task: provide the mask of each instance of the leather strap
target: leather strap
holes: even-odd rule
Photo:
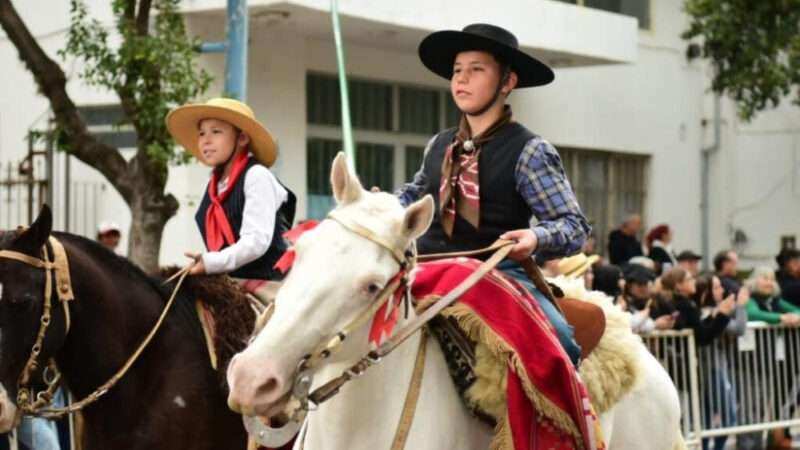
[[[427,345],[427,333],[424,328],[421,332],[420,341],[414,368],[401,415],[392,445],[390,450],[403,450],[405,446],[413,421],[421,389],[422,381],[424,373]]]
[[[447,294],[414,319],[406,326],[389,338],[379,347],[364,357],[337,377],[329,381],[309,394],[308,398],[317,405],[327,400],[335,395],[345,383],[360,375],[371,366],[378,362],[406,340],[410,336],[421,328],[442,310],[456,301],[469,289],[475,285],[480,279],[493,269],[507,256],[514,244],[513,242],[507,241],[486,261],[482,264],[468,277]]]
[[[404,267],[406,262],[405,249],[380,237],[375,233],[363,226],[341,215],[334,210],[329,213],[327,217],[352,232],[359,235],[388,250],[399,264]]]

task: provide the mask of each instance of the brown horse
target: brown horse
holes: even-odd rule
[[[131,449],[245,449],[246,434],[240,417],[226,407],[227,389],[211,366],[203,335],[192,300],[178,297],[155,337],[124,377],[100,399],[83,410],[84,424],[83,449]],[[69,302],[71,325],[67,334],[66,316],[54,291],[52,298],[52,321],[44,337],[40,361],[54,358],[67,386],[76,398],[83,398],[101,385],[123,365],[157,321],[171,290],[130,263],[89,240],[65,233],[53,233],[66,249],[75,299]],[[0,258],[0,381],[12,400],[16,398],[18,379],[34,345],[43,311],[45,271],[11,259]],[[33,225],[24,232],[0,232],[0,250],[9,250],[40,258],[42,249],[51,234],[52,218],[50,210],[45,207]],[[15,406],[7,401],[3,403],[2,417],[15,414]],[[16,417],[1,424],[8,427],[17,421]]]

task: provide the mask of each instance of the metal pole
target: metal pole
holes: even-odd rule
[[[713,120],[714,134],[714,139],[712,145],[701,150],[701,239],[703,262],[703,271],[709,270],[709,262],[711,258],[710,251],[710,179],[710,157],[719,150],[721,137],[721,99],[719,94],[715,94],[714,105],[714,116]]]
[[[343,140],[344,148],[350,168],[355,172],[355,164],[356,156],[353,142],[351,121],[349,103],[349,97],[347,79],[345,67],[345,55],[341,35],[338,13],[338,0],[331,0],[331,12],[337,59],[338,76],[339,80],[341,104],[342,122]]]
[[[71,232],[70,214],[71,204],[71,156],[69,153],[65,153],[64,175],[65,179],[64,193],[64,216],[65,224],[64,231]]]
[[[54,170],[53,166],[54,162],[54,141],[53,130],[49,128],[46,138],[46,180],[46,203],[51,209],[54,208]]]
[[[246,0],[227,0],[227,42],[225,88],[225,94],[241,101],[246,101],[247,74],[248,60],[248,12]]]
[[[32,224],[33,222],[34,198],[33,200],[34,192],[34,179],[33,175],[34,169],[34,139],[35,139],[33,131],[29,131],[28,136],[28,154],[26,159],[27,165],[28,163],[27,173],[23,174],[27,177],[28,203],[28,220],[27,224]]]

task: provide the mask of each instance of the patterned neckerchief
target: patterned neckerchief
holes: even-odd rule
[[[502,127],[511,122],[512,114],[511,107],[506,105],[500,118],[485,131],[477,136],[472,137],[471,129],[465,115],[461,117],[458,130],[452,143],[448,146],[443,160],[441,182],[439,191],[441,223],[446,234],[452,238],[456,213],[477,229],[480,223],[480,200],[479,159],[481,147],[492,138]]]

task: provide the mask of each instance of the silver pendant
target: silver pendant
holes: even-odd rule
[[[470,152],[474,150],[475,148],[474,142],[471,140],[466,140],[463,144],[462,146],[465,151]]]

